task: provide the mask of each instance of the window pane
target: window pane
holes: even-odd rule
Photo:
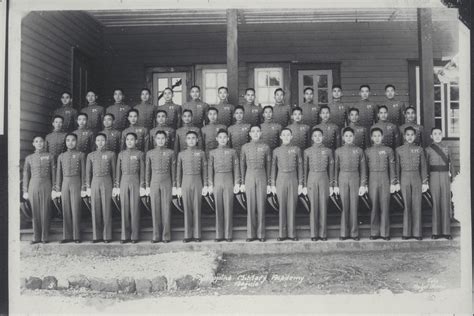
[[[257,86],[260,87],[265,87],[267,86],[268,78],[267,73],[263,71],[259,71],[258,74]]]
[[[217,89],[206,89],[205,92],[205,98],[204,102],[212,104],[215,104],[216,102],[216,93]]]
[[[435,102],[434,109],[435,117],[441,117],[442,115],[441,102]]]
[[[313,87],[314,83],[313,82],[313,76],[311,75],[303,75],[303,84],[304,86],[308,86]]]
[[[280,77],[281,79],[281,73],[277,71],[271,71],[269,77],[269,86],[278,87],[280,86],[280,81],[281,83]]]
[[[451,110],[450,113],[450,125],[449,134],[452,134],[449,136],[458,136],[459,132],[459,110],[455,109],[457,110]]]
[[[227,86],[227,74],[224,72],[219,72],[217,75],[217,85],[218,87],[223,86]]]
[[[176,92],[177,91],[182,91],[182,85],[181,78],[172,78],[172,86],[176,86],[172,89]]]
[[[217,83],[216,82],[216,74],[214,73],[206,73],[205,76],[205,88],[212,87],[216,87]]]
[[[165,104],[165,101],[163,97],[161,98],[160,99],[158,103],[158,105],[162,105]]]
[[[459,109],[459,102],[451,102],[450,105],[450,109],[457,109],[455,110]]]
[[[182,92],[176,92],[174,93],[173,102],[179,105],[182,105]]]
[[[440,84],[439,78],[438,77],[437,72],[435,69],[434,78],[434,84]]]
[[[328,101],[328,90],[324,89],[318,89],[318,102],[319,104],[323,103],[327,103]]]
[[[435,86],[434,89],[434,100],[436,101],[440,101],[441,99],[441,86]]]
[[[167,86],[168,88],[168,78],[159,78],[158,81],[158,89],[161,93]]]
[[[450,97],[451,101],[458,101],[459,99],[459,86],[451,85],[450,88]]]
[[[327,88],[328,84],[327,75],[320,75],[318,79],[318,88]]]
[[[438,128],[442,129],[442,119],[440,118],[436,118],[435,121],[435,127]]]
[[[268,93],[269,89],[267,88],[259,88],[257,91],[257,104],[262,103],[260,104],[264,104],[268,103],[268,98],[269,94]]]

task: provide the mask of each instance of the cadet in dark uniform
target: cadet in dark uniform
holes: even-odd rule
[[[201,130],[197,127],[192,124],[192,119],[193,113],[189,110],[184,110],[182,117],[182,127],[177,130],[176,133],[175,145],[174,148],[176,155],[187,148],[187,132],[191,131],[195,132],[198,138],[197,142],[197,148],[202,150],[202,139]]]
[[[82,202],[80,198],[85,196],[86,187],[85,178],[85,161],[86,155],[76,149],[77,138],[76,134],[70,133],[66,137],[66,142],[67,151],[58,156],[57,167],[57,175],[55,184],[57,195],[61,197],[63,214],[63,238],[62,242],[69,242],[73,240],[77,243],[81,243],[80,232],[81,208]]]
[[[255,99],[255,90],[252,88],[247,88],[245,92],[245,103],[243,106],[244,110],[244,114],[243,121],[251,125],[256,125],[260,124],[261,120],[262,112],[262,108],[254,103]]]
[[[146,155],[146,171],[145,175],[146,189],[146,194],[150,196],[151,202],[153,229],[152,244],[160,241],[167,242],[171,241],[171,205],[172,193],[176,194],[176,157],[174,151],[166,147],[167,136],[165,131],[159,129],[154,137],[156,145],[155,149],[148,151]]]
[[[243,122],[244,111],[245,111],[243,107],[237,106],[234,111],[235,124],[229,127],[228,130],[230,147],[236,150],[240,158],[241,149],[243,145],[249,141],[250,124],[248,124]]]
[[[185,102],[182,106],[183,111],[187,109],[191,110],[193,114],[193,120],[192,122],[194,126],[201,128],[203,127],[209,107],[209,105],[200,99],[200,87],[196,85],[191,87],[189,94],[191,99],[189,102]]]
[[[53,155],[44,150],[44,139],[40,136],[35,136],[32,143],[35,148],[35,152],[26,157],[23,168],[23,198],[30,201],[32,212],[33,240],[30,242],[33,244],[41,242],[46,243],[48,242],[50,222],[51,198],[53,195],[52,189],[55,182],[56,170],[55,161]]]
[[[137,136],[136,143],[136,149],[145,153],[148,151],[149,141],[149,133],[147,128],[138,125],[138,120],[139,114],[136,109],[131,109],[128,114],[128,118],[130,125],[129,127],[122,131],[121,136],[121,147],[123,151],[127,148],[126,143],[126,134],[132,133]]]
[[[333,85],[332,90],[332,101],[328,105],[331,114],[330,121],[331,122],[337,125],[339,130],[341,130],[345,127],[347,119],[347,105],[343,104],[341,99],[342,97],[342,87],[339,85]]]
[[[204,152],[196,147],[198,140],[198,136],[196,132],[192,131],[188,131],[186,135],[187,148],[178,154],[177,165],[177,195],[183,197],[184,219],[185,229],[183,242],[188,242],[192,240],[199,242],[201,241],[201,215],[202,197],[208,193],[207,162]]]
[[[87,196],[91,197],[92,226],[93,232],[93,242],[103,241],[108,244],[112,239],[112,195],[113,185],[115,181],[116,169],[116,156],[115,152],[106,149],[107,136],[103,133],[98,133],[95,138],[96,150],[87,156],[86,167],[86,178]]]
[[[292,117],[293,123],[287,126],[291,130],[292,134],[292,145],[298,146],[303,152],[310,144],[309,133],[310,135],[310,126],[302,123],[303,111],[300,107],[295,107],[292,111]],[[303,116],[306,117],[307,113]],[[319,108],[318,111],[319,114]]]
[[[140,95],[141,101],[142,102],[132,107],[138,111],[138,118],[137,125],[144,127],[148,130],[152,129],[154,124],[155,115],[157,107],[150,102],[150,90],[145,88],[140,91]]]
[[[425,142],[423,136],[424,132],[423,134],[424,129],[423,126],[416,123],[416,110],[414,107],[410,106],[405,109],[405,124],[401,125],[399,128],[400,134],[402,134],[403,135],[405,128],[410,126],[411,127],[415,129],[416,133],[416,137],[414,143],[418,146],[425,147]]]
[[[263,119],[264,117],[263,123],[260,124],[261,130],[261,141],[268,145],[272,151],[279,146],[280,142],[280,135],[282,127],[279,123],[275,123],[273,119],[273,112],[274,108],[271,106],[265,106],[263,110]]]
[[[382,141],[382,145],[392,148],[394,150],[399,146],[401,142],[400,140],[400,136],[398,127],[394,124],[387,121],[387,117],[388,111],[386,105],[381,105],[378,110],[378,122],[371,127],[371,132],[374,128],[378,128],[382,130],[383,136]]]
[[[452,239],[451,232],[451,219],[452,215],[451,202],[451,179],[457,175],[453,164],[451,152],[448,146],[443,141],[442,130],[439,128],[433,128],[431,134],[433,143],[425,149],[429,173],[429,186],[432,196],[433,209],[432,218],[432,239],[443,237],[447,239]]]
[[[59,154],[65,151],[65,138],[67,133],[63,132],[62,127],[63,121],[64,121],[63,117],[59,116],[54,116],[52,123],[53,127],[53,131],[45,137],[45,150],[53,155],[55,163]]]
[[[376,104],[369,100],[370,94],[370,85],[361,85],[359,90],[359,94],[361,98],[353,107],[358,109],[359,113],[359,124],[364,127],[369,131],[371,126],[375,123],[376,115]]]
[[[279,124],[283,127],[285,127],[289,124],[291,116],[291,106],[284,103],[284,99],[285,93],[283,89],[279,88],[277,88],[274,93],[275,103],[273,107],[273,122]]]
[[[235,107],[235,106],[229,103],[228,102],[228,88],[226,87],[219,87],[218,92],[219,104],[216,105],[217,110],[218,108],[219,114],[217,122],[217,123],[225,125],[227,127],[231,126],[233,122],[233,114]]]
[[[219,144],[217,149],[211,150],[209,155],[208,170],[209,193],[213,194],[215,198],[216,210],[216,242],[224,240],[231,242],[233,229],[233,203],[234,195],[240,192],[240,168],[239,159],[236,150],[228,147],[228,133],[223,129],[218,132],[216,139]]]
[[[139,198],[145,195],[145,172],[144,153],[136,148],[137,136],[134,132],[129,132],[125,135],[126,149],[118,154],[116,174],[115,187],[112,193],[115,196],[119,195],[120,199],[122,218],[122,224],[121,243],[125,243],[131,240],[132,243],[136,243],[139,239],[140,233],[140,217]]]
[[[265,211],[266,195],[271,193],[270,181],[271,171],[271,153],[270,149],[267,145],[260,141],[261,131],[260,126],[256,125],[251,127],[250,132],[251,141],[243,145],[240,154],[240,163],[242,180],[241,191],[245,192],[247,200],[247,241],[252,241],[258,239],[263,242],[265,241]]]
[[[395,98],[395,86],[391,84],[385,85],[385,95],[386,97],[382,104],[387,107],[388,113],[387,121],[394,124],[394,125],[399,126],[403,124],[403,114],[405,110],[405,104]]]
[[[156,145],[155,138],[156,132],[160,130],[165,132],[167,137],[166,138],[166,143],[165,147],[170,149],[174,149],[176,133],[175,129],[167,125],[167,112],[161,109],[156,112],[156,127],[151,130],[149,135],[150,143],[149,148],[151,149],[155,148],[155,143]]]
[[[124,94],[122,89],[118,88],[114,90],[113,96],[116,103],[107,107],[105,112],[112,114],[115,118],[113,122],[112,128],[121,132],[122,131],[127,128],[129,124],[128,119],[128,112],[131,108],[131,107],[123,103],[123,96]]]
[[[223,129],[225,130],[228,128],[224,125],[217,123],[218,114],[218,110],[214,107],[210,107],[208,110],[207,115],[209,123],[203,127],[201,129],[202,140],[202,144],[206,154],[206,157],[209,157],[209,152],[214,149],[218,147],[217,136],[218,131]]]
[[[92,130],[95,134],[96,133],[101,130],[103,118],[105,111],[104,107],[101,106],[96,103],[97,98],[98,98],[94,91],[90,90],[87,93],[86,98],[88,102],[87,106],[81,109],[81,112],[87,114],[88,118],[88,128]]]
[[[105,150],[114,152],[117,156],[121,149],[121,131],[113,128],[114,123],[115,119],[114,115],[112,113],[108,113],[104,115],[103,124],[104,128],[101,132],[106,136],[105,145]]]
[[[428,181],[427,168],[424,150],[420,147],[414,144],[415,136],[415,130],[411,127],[407,127],[404,132],[405,138],[405,144],[396,149],[396,160],[397,174],[400,184],[396,187],[401,191],[404,201],[405,208],[404,211],[403,232],[402,239],[407,239],[413,237],[418,240],[422,240],[422,192],[428,191]]]
[[[284,128],[281,132],[282,145],[273,151],[271,180],[272,192],[277,195],[279,203],[279,233],[278,242],[289,238],[294,241],[298,240],[296,233],[296,208],[298,199],[298,195],[302,193],[303,183],[303,166],[302,153],[299,147],[289,145],[292,138],[292,133],[290,129]]]
[[[77,136],[77,140],[76,149],[82,152],[87,156],[87,154],[94,150],[94,132],[87,127],[88,118],[87,114],[83,113],[79,113],[77,117],[77,121],[78,127],[73,133]]]
[[[369,137],[369,133],[368,129],[360,125],[359,124],[359,110],[356,108],[351,108],[349,111],[349,122],[348,127],[354,130],[354,135],[353,144],[358,147],[364,150],[369,147],[370,147],[371,143]],[[345,138],[341,137],[342,144],[344,144],[344,139]],[[342,133],[343,128],[340,132]]]
[[[325,241],[327,240],[327,213],[329,196],[333,193],[334,177],[334,156],[332,150],[324,146],[323,141],[323,131],[318,128],[314,128],[312,132],[312,137],[313,145],[304,151],[303,165],[304,183],[303,194],[308,195],[310,202],[310,222],[311,240],[316,241],[319,239]]]
[[[302,117],[301,123],[307,125],[311,128],[318,124],[319,120],[319,114],[320,108],[318,104],[315,104],[313,100],[314,96],[314,90],[308,87],[304,89],[304,98],[305,102],[300,106],[301,110],[304,114],[303,119]],[[294,131],[292,136],[295,136]]]
[[[376,127],[371,130],[371,137],[373,146],[365,150],[365,154],[367,162],[369,174],[369,196],[372,204],[371,215],[371,227],[370,240],[381,238],[385,240],[390,240],[390,194],[395,192],[396,178],[395,161],[395,157],[393,149],[387,146],[383,145],[383,141],[384,135],[382,129]]]
[[[367,191],[367,169],[365,156],[362,149],[353,144],[354,133],[351,127],[346,127],[343,132],[345,144],[335,151],[335,182],[334,192],[341,195],[343,212],[341,216],[340,235],[341,241],[350,238],[355,240],[359,240],[358,216],[358,206],[359,196],[364,195]]]
[[[334,151],[337,148],[341,146],[341,138],[339,126],[331,122],[332,114],[328,106],[322,106],[320,109],[320,113],[321,123],[314,127],[318,128],[323,131],[323,143],[325,147],[329,148]]]
[[[53,116],[60,116],[64,118],[63,127],[63,132],[70,132],[75,129],[76,120],[78,112],[72,105],[72,98],[70,92],[62,92],[61,98],[62,106],[54,111]]]
[[[167,125],[171,127],[176,130],[177,128],[181,126],[181,119],[182,109],[181,105],[175,104],[173,101],[173,97],[174,91],[170,88],[165,88],[163,91],[163,97],[165,101],[164,105],[158,106],[156,110],[164,110],[167,114]]]

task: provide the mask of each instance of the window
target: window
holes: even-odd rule
[[[202,69],[202,96],[205,103],[211,104],[215,104],[219,103],[218,94],[218,88],[222,86],[227,86],[227,69]]]
[[[154,92],[154,104],[162,105],[166,102],[162,96],[163,92],[165,88],[169,87],[173,89],[173,102],[177,104],[182,105],[185,99],[184,91],[186,91],[186,73],[155,73],[153,77],[153,91],[157,91],[156,95]]]
[[[279,88],[283,88],[283,68],[255,68],[254,75],[254,79],[256,94],[256,104],[261,104],[262,106],[274,104],[274,93],[275,89]]]
[[[459,80],[457,78],[448,82],[441,82],[438,77],[437,72],[444,68],[441,66],[434,66],[434,105],[435,127],[440,127],[443,131],[443,137],[459,137]],[[416,103],[417,113],[421,113],[420,88],[420,71],[419,66],[416,66]],[[419,125],[420,123],[420,114],[417,118]]]
[[[320,105],[318,106],[327,105],[332,99],[332,95],[331,91],[333,80],[332,74],[332,70],[298,70],[298,86],[299,104],[302,104],[304,101],[304,90],[307,88],[313,88],[314,94],[314,103]]]

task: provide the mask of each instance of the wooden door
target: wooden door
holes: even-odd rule
[[[87,104],[86,98],[86,94],[89,87],[91,76],[92,67],[90,58],[86,56],[83,52],[76,48],[73,48],[72,53],[73,63],[72,68],[72,93],[73,103],[76,108],[79,109],[83,107]]]
[[[332,70],[298,70],[298,100],[300,104],[304,103],[304,90],[309,87],[314,89],[314,103],[320,105],[320,106],[325,105],[332,101],[332,95],[331,90],[333,83],[333,79]]]
[[[153,104],[158,105],[163,105],[165,102],[162,96],[163,90],[168,87],[172,88],[174,92],[173,102],[177,104],[181,105],[186,102],[187,92],[187,76],[186,72],[175,72],[171,73],[153,73],[153,85],[152,89],[153,97]]]

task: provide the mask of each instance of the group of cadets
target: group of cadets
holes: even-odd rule
[[[88,105],[79,112],[72,107],[71,95],[64,92],[61,98],[63,106],[55,111],[52,122],[54,130],[44,138],[39,135],[33,139],[34,153],[26,158],[23,170],[23,197],[31,202],[33,217],[34,243],[48,241],[51,198],[60,198],[62,202],[64,227],[63,242],[80,241],[81,197],[91,197],[93,242],[112,240],[112,197],[119,198],[121,210],[121,242],[137,242],[140,237],[140,197],[149,196],[151,201],[153,232],[152,242],[170,242],[171,208],[172,195],[182,198],[184,213],[184,242],[201,241],[201,196],[214,194],[216,213],[216,241],[232,241],[234,194],[245,193],[247,206],[247,241],[265,241],[265,207],[268,194],[275,194],[279,202],[279,240],[297,240],[295,216],[299,195],[306,195],[310,202],[310,220],[311,240],[327,240],[327,217],[329,196],[339,194],[342,204],[340,239],[359,240],[358,221],[358,197],[368,193],[372,205],[370,239],[390,239],[389,205],[391,193],[400,191],[404,200],[403,239],[422,239],[422,193],[430,189],[433,199],[432,238],[444,237],[450,239],[450,182],[454,172],[449,149],[442,141],[442,131],[436,127],[431,132],[432,144],[426,148],[422,126],[416,124],[416,109],[395,99],[395,88],[392,84],[385,87],[386,100],[378,106],[370,100],[370,86],[360,86],[360,100],[350,106],[342,101],[342,87],[336,84],[332,89],[333,100],[327,105],[320,106],[313,102],[313,88],[304,89],[305,102],[299,107],[285,104],[283,89],[275,89],[275,105],[262,107],[255,103],[255,90],[249,87],[245,93],[245,104],[237,106],[227,103],[228,91],[225,86],[218,89],[219,103],[212,107],[200,100],[200,88],[194,85],[189,92],[192,100],[182,106],[173,103],[173,89],[167,88],[163,91],[164,105],[156,106],[150,102],[150,90],[141,90],[141,103],[133,107],[123,104],[123,90],[114,90],[115,103],[107,108],[97,105],[94,91],[87,92]]]

